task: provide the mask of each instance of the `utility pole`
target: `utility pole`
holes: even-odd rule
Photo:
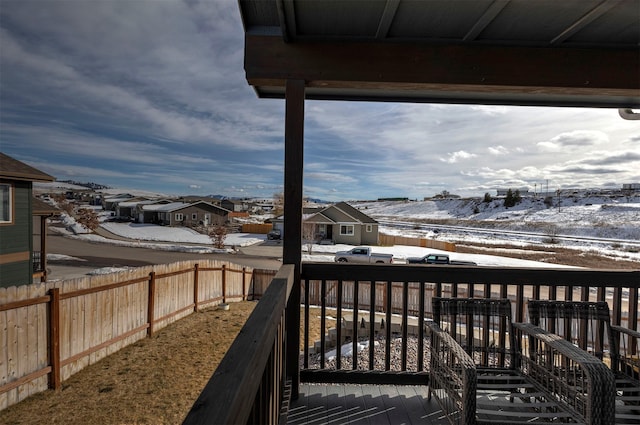
[[[561,201],[560,196],[560,189],[557,189],[557,198],[558,208],[558,212],[560,212],[560,208],[561,204],[560,206]]]

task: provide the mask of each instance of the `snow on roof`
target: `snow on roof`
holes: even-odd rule
[[[168,212],[191,205],[191,204],[180,202],[172,202],[174,203],[163,204],[159,204],[143,205],[142,209],[145,211]]]
[[[134,207],[138,205],[142,205],[153,204],[157,202],[157,200],[136,200],[134,201],[128,201],[120,202],[119,201],[118,206],[123,207]]]

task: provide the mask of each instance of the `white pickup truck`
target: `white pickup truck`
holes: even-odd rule
[[[357,247],[347,251],[336,252],[334,259],[335,262],[369,263],[386,263],[388,264],[393,263],[393,254],[373,253],[369,247]]]

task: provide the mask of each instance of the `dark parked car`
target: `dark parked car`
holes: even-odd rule
[[[451,261],[448,255],[444,254],[429,254],[423,257],[411,257],[407,258],[407,263],[412,264],[438,264],[461,265],[478,265],[474,262],[466,261]]]
[[[281,231],[277,229],[274,229],[267,234],[267,239],[270,240],[280,240],[281,238]]]

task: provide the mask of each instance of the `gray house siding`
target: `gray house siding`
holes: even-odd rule
[[[12,213],[13,222],[0,225],[0,251],[5,259],[0,266],[0,287],[7,287],[28,284],[32,283],[32,263],[31,254],[33,246],[33,225],[31,212],[32,182],[22,181],[10,181],[5,180],[1,182],[11,184],[13,189],[13,209]]]
[[[197,204],[196,204],[166,213],[167,217],[165,218],[170,226],[184,226],[189,227],[203,225],[223,225],[227,222],[229,211],[219,207],[202,202]],[[208,224],[207,221],[207,215],[208,217]]]
[[[357,245],[361,245],[361,229],[359,223],[353,222],[341,222],[343,223],[333,224],[333,238],[336,243],[344,244]],[[353,234],[341,234],[341,227],[346,226],[353,229]]]
[[[361,230],[361,244],[366,245],[378,245],[378,224],[366,223],[360,226]],[[371,231],[366,231],[369,226]]]

